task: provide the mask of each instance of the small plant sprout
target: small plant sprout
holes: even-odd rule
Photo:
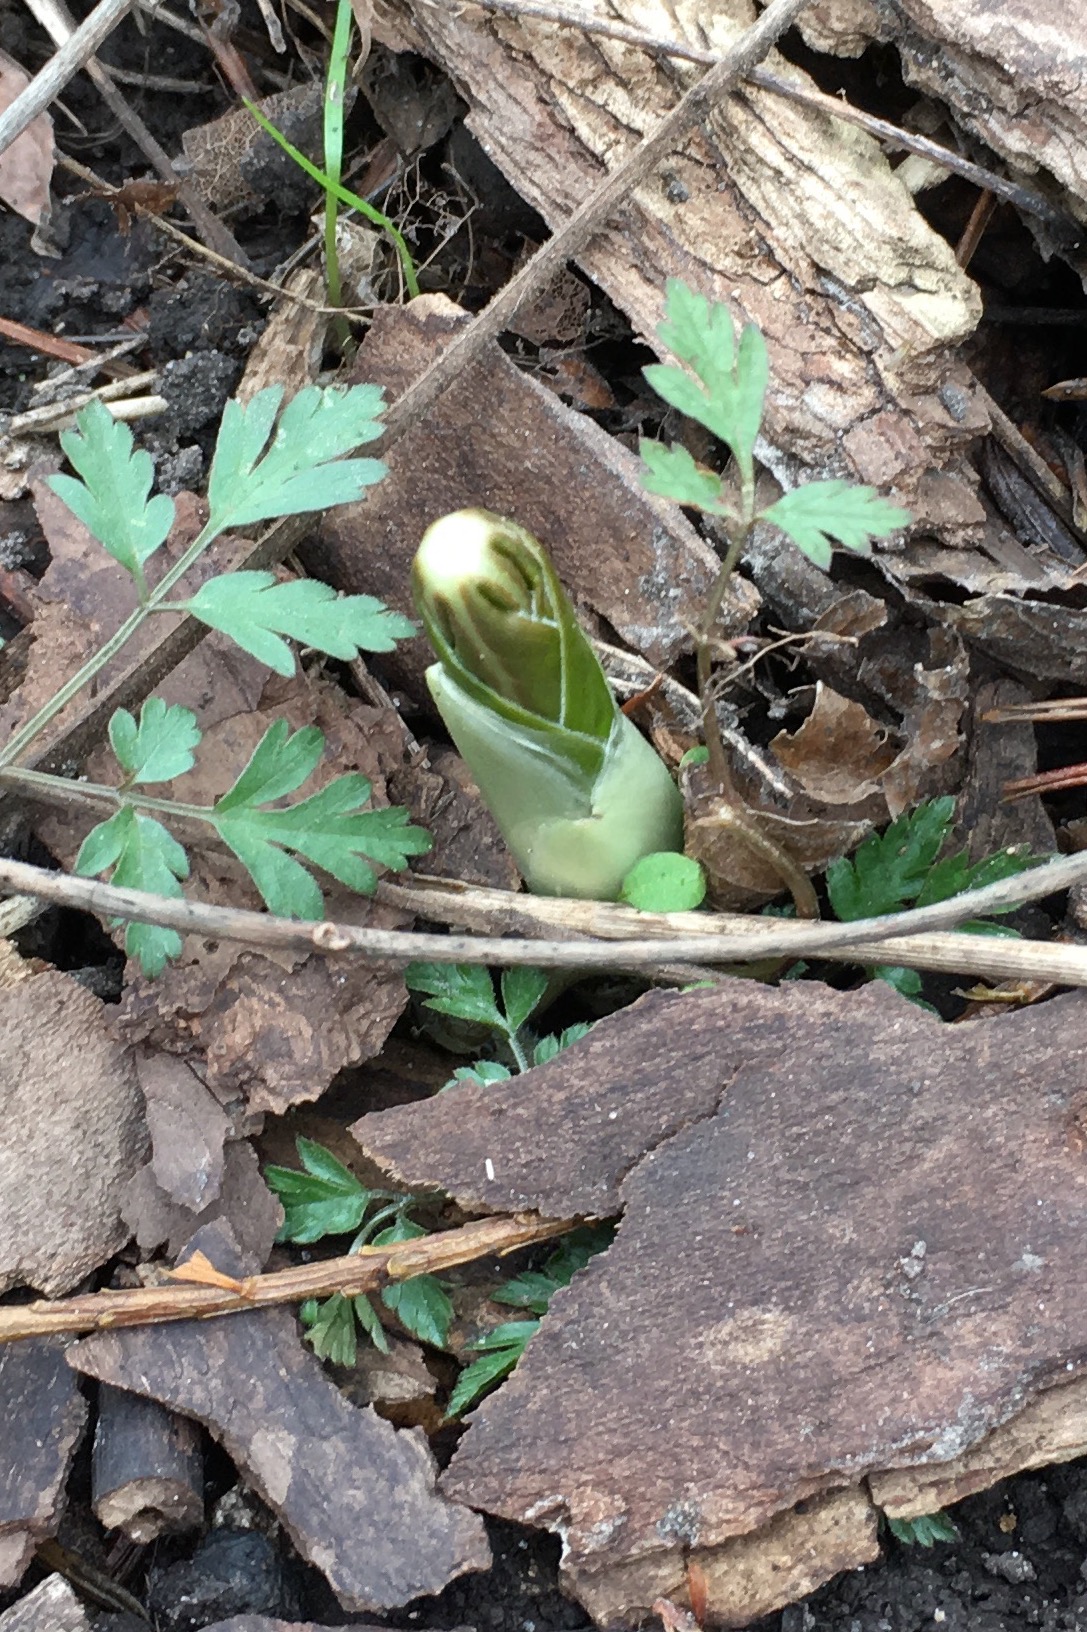
[[[421,995],[426,1006],[435,1012],[491,1032],[509,1054],[517,1073],[546,1062],[589,1032],[589,1024],[578,1021],[558,1034],[535,1038],[527,1029],[529,1021],[551,993],[551,982],[545,971],[529,967],[505,969],[500,980],[501,1003],[497,1000],[491,973],[479,966],[414,962],[404,972],[409,989]],[[507,1080],[513,1074],[509,1066],[497,1060],[477,1060],[472,1066],[458,1067],[445,1087],[453,1087],[459,1082],[487,1083]]]
[[[308,1245],[332,1236],[353,1235],[347,1253],[357,1253],[367,1246],[386,1246],[424,1236],[428,1232],[408,1217],[415,1199],[401,1193],[367,1188],[325,1146],[301,1137],[295,1142],[302,1171],[272,1165],[265,1170],[265,1179],[283,1204],[285,1217],[277,1239]],[[308,1300],[299,1312],[308,1339],[318,1356],[344,1366],[355,1363],[358,1325],[382,1353],[389,1352],[384,1328],[371,1298],[363,1293],[352,1298],[338,1292],[325,1300]],[[379,1296],[412,1335],[438,1348],[445,1347],[453,1309],[442,1283],[433,1275],[425,1274],[386,1287]]]
[[[438,660],[426,673],[431,693],[454,742],[468,764],[531,891],[614,901],[630,868],[646,854],[682,848],[682,799],[665,766],[615,701],[598,660],[542,546],[520,526],[480,509],[446,515],[427,530],[414,560],[413,585],[417,607]]]
[[[315,772],[325,753],[324,735],[314,726],[292,732],[286,721],[272,723],[232,787],[209,807],[187,804],[145,791],[192,769],[202,735],[192,711],[151,696],[136,716],[118,709],[108,727],[118,771],[117,785],[93,785],[23,768],[16,762],[55,716],[99,674],[153,614],[188,612],[286,677],[295,672],[290,640],[346,661],[365,651],[386,651],[415,634],[415,625],[368,595],[343,596],[315,581],[278,582],[272,572],[244,571],[207,580],[184,599],[170,595],[219,534],[233,528],[358,500],[386,471],[380,460],[344,457],[380,434],[381,391],[378,387],[305,388],[279,413],[283,388],[261,390],[245,405],[231,400],[224,411],[209,479],[209,519],[195,541],[150,585],[145,569],[164,543],[175,520],[173,499],[153,495],[150,455],[134,447],[132,433],[97,402],[85,408],[61,443],[78,476],[55,475],[49,485],[133,580],[138,605],[116,632],[0,750],[0,782],[30,787],[41,797],[107,806],[113,813],[86,836],[75,870],[90,876],[112,871],[112,883],[177,898],[190,870],[185,848],[163,823],[171,818],[208,825],[245,866],[270,910],[306,919],[323,916],[323,894],[308,868],[314,866],[363,894],[374,891],[377,865],[397,870],[431,845],[402,809],[368,809],[371,784],[357,772],[341,776],[294,804],[283,804]],[[181,939],[174,930],[130,923],[125,948],[152,975],[181,952]]]
[[[719,730],[712,671],[713,633],[732,576],[756,524],[771,524],[820,568],[829,568],[834,544],[863,555],[869,552],[872,540],[890,535],[910,522],[909,512],[881,497],[871,488],[836,479],[810,482],[759,509],[756,491],[755,447],[760,433],[769,372],[766,344],[757,326],[748,322],[737,337],[730,311],[674,279],[666,287],[666,318],[657,333],[681,364],[654,364],[644,369],[646,380],[668,404],[703,425],[730,450],[733,471],[723,477],[697,463],[685,447],[642,441],[643,485],[650,491],[713,516],[723,528],[727,542],[720,570],[695,633],[698,684],[709,765],[722,797],[722,820],[775,867],[792,892],[800,914],[817,916],[816,897],[803,871],[743,813]]]

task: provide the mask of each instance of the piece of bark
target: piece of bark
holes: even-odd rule
[[[1019,1472],[1079,1458],[1087,1454],[1087,1381],[1081,1378],[1064,1385],[1050,1388],[970,1450],[944,1464],[872,1474],[868,1481],[874,1501],[891,1517],[908,1519],[937,1511]]]
[[[128,1238],[120,1211],[125,1187],[145,1159],[148,1141],[138,1080],[132,1060],[111,1034],[108,1007],[69,976],[51,969],[0,991],[0,1125],[5,1131],[0,1153],[0,1291],[26,1282],[50,1296],[66,1292],[112,1256]]]
[[[0,1420],[4,1425],[0,1454],[0,1588],[17,1584],[39,1543],[56,1534],[64,1504],[64,1487],[88,1412],[76,1379],[65,1363],[63,1342],[43,1338],[0,1348]]]
[[[781,1512],[873,1472],[947,1464],[1078,1370],[1087,1347],[1087,1313],[1081,1297],[1081,1242],[1087,1222],[1082,1089],[1068,1066],[1087,1046],[1087,999],[1078,993],[984,1023],[944,1026],[877,983],[845,995],[807,982],[771,990],[732,980],[712,990],[645,997],[524,1081],[463,1089],[369,1117],[352,1129],[366,1151],[411,1184],[436,1184],[470,1207],[624,1213],[615,1243],[557,1295],[513,1377],[475,1411],[442,1486],[474,1507],[562,1530],[566,1584],[606,1595],[601,1576],[656,1559],[666,1593],[678,1558],[760,1532]],[[618,1624],[631,1624],[651,1608],[652,1598],[626,1608]],[[773,1593],[758,1614],[785,1601]]]
[[[218,1197],[223,1182],[225,1145],[230,1123],[223,1109],[188,1065],[176,1058],[142,1048],[135,1051],[136,1067],[146,1104],[146,1118],[152,1144],[151,1165],[156,1183],[172,1202],[197,1212]]]
[[[1028,703],[1031,694],[1013,679],[1003,678],[981,682],[975,689],[971,701],[972,724],[966,777],[963,789],[959,825],[968,838],[970,859],[977,861],[1009,846],[1025,846],[1029,853],[1040,856],[1056,853],[1057,845],[1053,824],[1039,795],[1003,802],[1004,783],[1037,773],[1037,742],[1034,725],[1029,721],[986,722],[984,716],[989,709]]]
[[[305,555],[317,575],[347,591],[376,594],[393,607],[411,613],[410,564],[425,528],[445,513],[465,507],[484,507],[517,520],[545,544],[568,591],[653,662],[667,667],[681,650],[718,568],[716,556],[675,507],[648,494],[640,487],[638,461],[622,444],[564,405],[493,346],[385,455],[390,474],[362,502],[325,513],[320,544]],[[354,378],[380,383],[395,397],[419,375],[467,317],[442,296],[427,296],[404,308],[380,308],[355,363]],[[432,658],[424,642],[413,642],[382,659],[382,668],[425,697],[421,671]],[[745,628],[758,603],[754,590],[741,582],[722,620],[723,627]]]
[[[1063,603],[1052,596],[1046,599],[1030,599],[1011,594],[991,594],[970,599],[960,606],[947,605],[940,608],[941,618],[1002,667],[1035,681],[1052,681],[1081,688],[1087,684],[1087,612],[1077,604],[1080,594]]]
[[[208,1625],[202,1632],[340,1632],[340,1629],[312,1622],[287,1621],[256,1615],[240,1615]],[[388,1632],[384,1627],[370,1626],[361,1622],[351,1622],[353,1632]],[[0,1632],[5,1631],[0,1624]]]
[[[7,1610],[0,1614],[0,1632],[87,1632],[90,1625],[85,1609],[73,1589],[62,1576],[55,1574],[49,1576]]]
[[[99,1391],[97,1420],[92,1457],[92,1506],[96,1517],[106,1529],[120,1529],[132,1541],[144,1546],[166,1534],[198,1528],[203,1520],[203,1458],[200,1432],[192,1422],[167,1410],[154,1401],[103,1384]]]
[[[780,1514],[758,1531],[691,1554],[705,1578],[715,1626],[745,1627],[764,1613],[767,1602],[784,1603],[801,1598],[841,1570],[856,1569],[877,1559],[880,1553],[878,1515],[868,1495],[858,1486],[818,1496]],[[637,1624],[654,1595],[685,1603],[688,1596],[687,1559],[674,1552],[664,1574],[659,1553],[622,1567],[578,1572],[577,1596],[601,1627]]]
[[[68,1349],[68,1361],[80,1371],[157,1401],[205,1424],[281,1522],[303,1557],[320,1568],[345,1609],[360,1613],[392,1609],[422,1594],[437,1592],[463,1572],[486,1568],[491,1559],[481,1519],[435,1491],[436,1466],[424,1438],[414,1431],[400,1433],[371,1410],[350,1406],[302,1341],[294,1315],[276,1309],[213,1322],[183,1322],[157,1329],[96,1334]],[[237,1274],[238,1260],[213,1247],[217,1268]]]
[[[977,289],[956,266],[949,245],[926,225],[875,141],[867,133],[748,86],[723,101],[659,174],[643,183],[577,259],[653,345],[667,279],[674,275],[729,303],[736,317],[756,320],[768,339],[770,378],[760,455],[787,487],[806,474],[843,477],[894,489],[923,529],[945,542],[979,538],[986,522],[965,448],[988,424],[974,381],[953,353],[981,316]],[[377,18],[446,68],[471,105],[467,126],[517,190],[556,229],[671,107],[701,69],[533,19],[456,13],[415,0],[382,0]],[[754,14],[747,0],[704,0],[677,10],[662,0],[615,0],[613,16],[659,38],[682,31],[700,44],[724,51]],[[803,72],[772,54],[767,65],[803,81]]]

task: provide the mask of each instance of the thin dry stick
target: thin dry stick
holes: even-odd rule
[[[785,78],[761,66],[752,68],[744,77],[759,87],[795,103],[856,126],[895,147],[919,155],[1025,211],[1063,229],[1075,229],[1073,220],[1039,195],[967,159],[928,138],[870,114],[841,99]],[[612,19],[573,12],[535,0],[473,0],[484,9],[519,18],[526,17],[629,44],[652,54],[710,66],[722,60],[722,53],[672,39],[656,37]]]
[[[0,116],[0,154],[29,126],[35,117],[49,106],[129,10],[131,0],[101,0],[89,16],[70,36],[62,47]]]
[[[630,937],[622,936],[623,919],[609,919],[615,939],[542,940],[393,931],[327,921],[304,922],[248,910],[213,907],[186,899],[165,898],[0,859],[0,889],[39,897],[53,903],[258,947],[345,954],[401,965],[420,959],[442,962],[573,968],[633,969],[658,966],[665,961],[725,962],[766,957],[825,956],[835,950],[862,964],[911,961],[911,937],[1040,897],[1087,879],[1087,854],[1053,860],[1022,874],[928,907],[849,923],[786,924],[779,920],[741,919],[742,929],[717,930],[715,916],[684,913],[654,915],[612,906],[609,913],[625,913]],[[1069,985],[1087,986],[1087,947],[1024,941],[983,945],[976,936],[962,936],[961,972],[1022,974],[1028,961],[1030,975]]]
[[[489,1255],[502,1255],[570,1231],[578,1220],[547,1220],[530,1214],[483,1219],[406,1244],[364,1248],[357,1254],[236,1280],[227,1276],[209,1276],[207,1283],[174,1278],[161,1285],[122,1290],[107,1290],[75,1297],[0,1308],[0,1343],[58,1333],[75,1333],[193,1319],[207,1319],[342,1293],[351,1298],[424,1273],[436,1273]]]

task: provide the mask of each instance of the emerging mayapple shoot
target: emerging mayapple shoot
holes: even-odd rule
[[[412,567],[416,605],[439,661],[426,672],[431,693],[455,744],[467,762],[530,889],[537,893],[615,900],[630,868],[646,854],[682,848],[682,802],[666,766],[615,703],[602,669],[542,546],[520,526],[483,510],[464,510],[443,517],[426,531]]]

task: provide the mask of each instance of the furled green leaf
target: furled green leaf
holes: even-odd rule
[[[591,1022],[576,1022],[556,1035],[549,1035],[539,1039],[533,1048],[533,1064],[540,1065],[546,1063],[555,1057],[560,1052],[585,1036],[592,1030]]]
[[[508,1322],[495,1328],[483,1338],[468,1346],[480,1353],[480,1357],[463,1370],[452,1392],[446,1414],[451,1419],[461,1414],[495,1383],[512,1371],[538,1327],[538,1320]]]
[[[549,976],[545,971],[530,967],[516,967],[504,970],[501,977],[501,996],[509,1032],[516,1033],[526,1023],[546,995],[549,984]]]
[[[706,895],[706,877],[698,862],[684,854],[672,852],[655,852],[639,860],[624,879],[620,899],[640,911],[662,913],[691,910],[700,906]]]
[[[841,480],[809,482],[785,494],[762,513],[761,519],[778,527],[817,565],[825,569],[831,564],[833,542],[858,553],[868,554],[872,538],[882,538],[906,526],[912,518],[909,512],[881,497],[872,487],[854,485]]]
[[[262,808],[297,788],[316,765],[323,751],[324,736],[313,726],[290,735],[286,721],[277,721],[268,729],[234,787],[216,803],[209,815],[224,842],[245,865],[271,912],[306,919],[323,917],[323,899],[316,881],[296,857],[301,856],[359,893],[372,893],[376,880],[374,864],[402,871],[408,856],[424,853],[432,842],[424,830],[408,824],[407,813],[399,807],[365,811],[372,790],[369,781],[359,773],[347,773],[306,799],[284,808]]]
[[[388,609],[379,599],[365,595],[338,596],[332,588],[311,578],[279,582],[271,571],[243,571],[215,577],[201,585],[186,607],[200,621],[227,634],[237,645],[285,677],[294,674],[295,659],[283,636],[345,662],[355,659],[360,651],[387,652],[393,649],[397,640],[411,638],[417,627],[408,619]]]
[[[76,415],[76,429],[61,434],[61,446],[82,480],[61,474],[48,477],[48,485],[118,562],[137,579],[143,563],[162,545],[174,521],[174,500],[162,494],[149,498],[154,468],[149,453],[135,448],[132,433],[123,422],[115,420],[103,403],[94,400]]]
[[[318,1357],[340,1366],[350,1367],[355,1364],[357,1353],[355,1314],[350,1300],[342,1294],[336,1293],[321,1302],[312,1299],[303,1304],[299,1312],[305,1335]]]
[[[492,979],[488,971],[480,966],[414,962],[405,969],[405,980],[410,990],[423,994],[426,1006],[438,1012],[504,1032],[506,1028],[506,1022],[496,1003]]]
[[[88,833],[75,861],[76,874],[93,877],[113,867],[112,882],[116,887],[140,890],[173,899],[182,898],[181,880],[188,876],[189,866],[185,851],[160,822],[126,807]],[[128,956],[139,962],[146,975],[153,977],[161,972],[167,961],[180,956],[182,940],[176,931],[153,925],[128,923],[125,935],[125,948]]]
[[[217,531],[271,518],[325,509],[359,499],[366,487],[382,479],[387,468],[376,459],[347,459],[342,456],[379,436],[383,392],[378,386],[360,385],[348,388],[307,386],[287,402],[269,446],[268,441],[283,392],[277,385],[258,392],[246,406],[231,398],[224,411],[208,485],[212,523]]]
[[[138,724],[130,711],[121,709],[114,712],[109,724],[109,737],[115,755],[125,775],[126,785],[150,784],[169,781],[186,773],[194,765],[194,754],[202,735],[192,711],[180,705],[169,705],[162,698],[150,697],[142,705]]]
[[[382,1290],[381,1297],[386,1307],[395,1313],[407,1330],[420,1340],[442,1349],[447,1345],[449,1327],[453,1314],[452,1302],[438,1278],[428,1273],[404,1281],[394,1282]],[[382,1246],[426,1236],[427,1231],[401,1215],[392,1226],[374,1236],[374,1245]]]
[[[285,1217],[277,1238],[308,1245],[327,1236],[348,1234],[358,1228],[375,1195],[324,1147],[308,1139],[298,1138],[296,1147],[305,1172],[273,1165],[265,1169],[266,1182],[279,1198],[284,1208]]]
[[[850,859],[841,857],[827,869],[826,880],[831,905],[837,918],[844,922],[895,912],[918,896],[928,873],[948,835],[954,815],[955,801],[949,796],[930,801],[897,818],[882,834],[871,834]]]
[[[643,468],[641,482],[646,490],[691,507],[716,512],[723,508],[723,485],[721,478],[696,462],[686,448],[678,444],[668,446],[644,438],[639,445]]]

